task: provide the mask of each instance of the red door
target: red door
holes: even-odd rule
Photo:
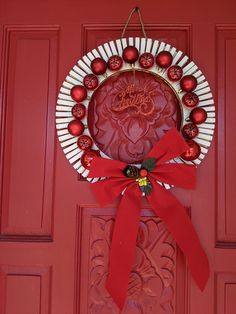
[[[79,177],[64,156],[55,134],[55,112],[57,93],[64,78],[75,63],[83,54],[103,43],[120,37],[127,15],[136,3],[103,1],[46,1],[36,2],[29,1],[0,0],[1,66],[0,93],[1,133],[0,150],[1,174],[0,294],[0,314],[98,314],[119,313],[103,286],[106,277],[111,230],[114,222],[116,203],[105,209],[99,207],[89,188],[89,183]],[[185,206],[189,207],[192,221],[210,261],[211,273],[209,281],[203,293],[197,288],[190,275],[183,256],[159,218],[144,204],[137,243],[137,253],[130,280],[126,307],[122,313],[127,314],[214,314],[236,314],[236,221],[234,189],[236,149],[234,143],[236,128],[235,92],[236,68],[235,62],[236,44],[235,4],[232,0],[185,2],[177,3],[173,1],[161,3],[149,0],[140,4],[148,37],[167,42],[191,57],[206,75],[214,94],[217,111],[217,126],[214,141],[205,160],[198,169],[198,181],[196,190],[188,192],[175,188],[171,190]],[[141,36],[138,24],[132,24],[126,36]]]

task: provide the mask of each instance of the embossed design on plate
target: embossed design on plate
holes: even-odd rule
[[[181,111],[178,98],[172,88],[160,77],[149,72],[137,70],[130,70],[117,73],[107,78],[98,88],[93,94],[89,104],[88,113],[88,124],[90,132],[99,149],[105,154],[113,159],[120,160],[130,163],[140,163],[159,139],[170,129],[174,127],[180,128],[181,118]]]

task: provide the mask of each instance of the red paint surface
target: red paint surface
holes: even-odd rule
[[[116,203],[105,209],[98,207],[86,181],[81,181],[66,159],[58,143],[54,144],[54,117],[57,88],[72,67],[82,54],[96,47],[100,44],[119,37],[129,12],[138,2],[122,0],[118,2],[103,0],[99,2],[93,1],[29,1],[1,0],[0,5],[1,73],[0,86],[1,138],[0,142],[1,180],[2,186],[1,195],[0,276],[0,314],[86,314],[90,313],[109,314],[118,313],[104,287],[107,268],[109,247],[115,212]],[[196,190],[190,194],[177,188],[172,191],[184,205],[191,207],[192,220],[210,260],[211,276],[205,291],[201,293],[191,279],[185,267],[183,258],[161,221],[143,204],[142,218],[137,243],[136,258],[130,280],[127,305],[123,314],[166,314],[234,314],[236,306],[235,286],[236,282],[235,175],[236,169],[235,132],[235,79],[236,67],[235,63],[236,43],[235,1],[230,0],[189,2],[184,0],[180,3],[172,0],[160,3],[153,0],[148,0],[140,3],[148,36],[165,41],[192,57],[209,81],[214,93],[217,107],[218,123],[214,144],[198,170],[198,182]],[[136,24],[128,27],[127,36],[141,36],[140,27]]]

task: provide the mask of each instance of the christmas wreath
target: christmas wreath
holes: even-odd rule
[[[213,98],[209,85],[204,76],[193,61],[189,62],[189,58],[175,48],[165,43],[150,39],[135,37],[137,38],[120,39],[106,43],[93,50],[79,60],[70,72],[63,83],[58,96],[56,111],[56,126],[59,140],[67,159],[80,174],[87,178],[91,162],[94,156],[121,160],[131,164],[140,162],[157,141],[172,127],[177,127],[190,148],[179,157],[175,158],[172,162],[199,165],[206,154],[211,143],[215,122],[215,110]],[[100,178],[89,178],[92,183]],[[169,187],[164,182],[164,186]]]

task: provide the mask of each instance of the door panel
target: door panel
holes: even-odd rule
[[[141,214],[141,221],[137,241],[135,261],[132,270],[129,283],[127,301],[124,309],[122,313],[145,313],[149,314],[162,313],[184,313],[184,293],[186,277],[186,269],[182,254],[178,250],[172,237],[166,229],[165,224],[157,217],[152,214],[150,210],[143,210]],[[78,313],[120,313],[109,295],[104,288],[108,269],[109,253],[112,231],[114,223],[115,209],[108,208],[103,209],[84,206],[78,208],[77,242],[78,246],[77,269],[77,293],[81,295],[77,305],[77,309]],[[178,283],[175,281],[178,277]]]
[[[1,149],[2,179],[1,233],[2,239],[22,237],[26,238],[35,236],[49,239],[52,235],[52,200],[54,180],[53,176],[54,160],[54,106],[56,94],[56,79],[58,28],[7,26],[4,30],[2,72],[2,113],[3,117]]]
[[[216,245],[220,247],[236,247],[236,223],[235,206],[236,206],[234,185],[235,173],[233,164],[236,157],[235,136],[235,129],[234,125],[236,120],[236,115],[234,98],[236,94],[235,91],[234,84],[236,77],[236,68],[234,60],[236,53],[236,28],[225,25],[219,25],[216,27],[217,43],[217,63],[218,67],[217,71],[218,95],[218,102],[220,105],[218,109],[218,114],[220,118],[218,123],[217,152],[217,175],[218,173],[217,188],[218,201],[217,204],[217,224]]]
[[[158,40],[163,41],[169,43],[173,46],[184,52],[185,54],[190,55],[191,53],[191,24],[179,24],[175,25],[167,24],[163,25],[155,24],[149,24],[145,28],[148,33],[148,37],[156,39],[158,33]],[[111,40],[120,38],[123,28],[123,24],[119,25],[115,24],[104,25],[100,24],[94,24],[90,25],[82,25],[82,44],[83,42],[82,50],[84,54],[102,44]],[[126,37],[143,36],[140,33],[140,24],[132,24],[127,30],[125,34]]]
[[[50,294],[51,274],[51,269],[43,266],[23,267],[9,265],[5,265],[0,267],[0,275],[1,281],[0,285],[1,301],[1,313],[9,314],[14,312],[20,314],[44,314],[48,313],[48,307]]]
[[[221,313],[230,314],[235,312],[235,305],[236,285],[236,274],[218,273],[216,277],[216,282],[217,282],[216,286],[217,304],[217,309],[216,313],[218,314]]]

